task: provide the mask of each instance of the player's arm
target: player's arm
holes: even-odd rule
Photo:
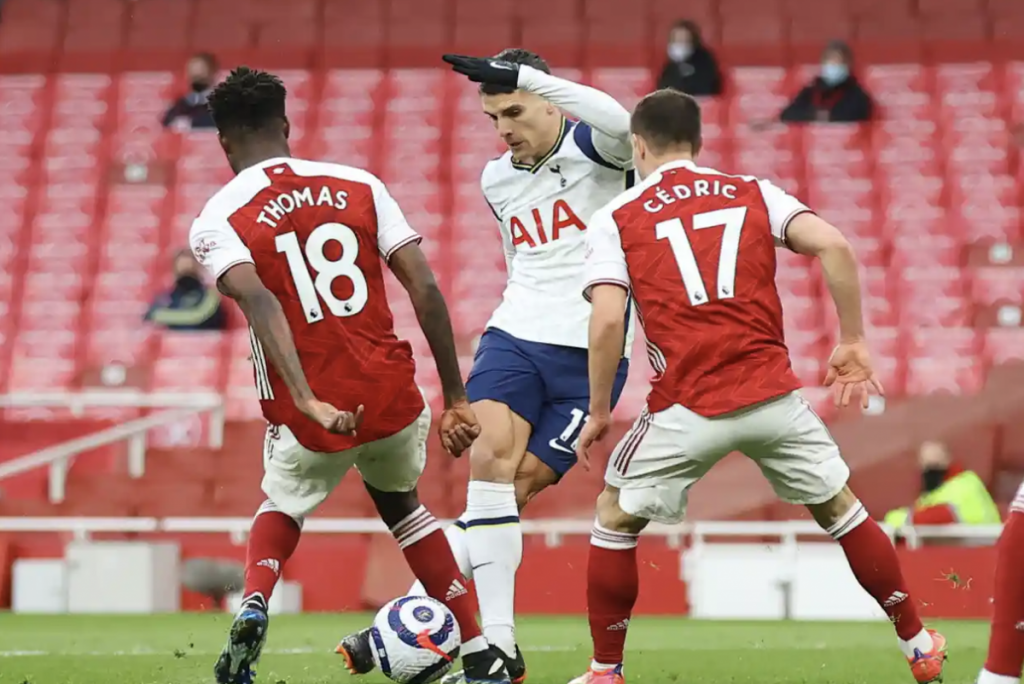
[[[411,243],[395,251],[389,259],[389,266],[409,295],[419,323],[433,355],[441,383],[446,408],[466,399],[466,390],[462,380],[450,317],[445,300],[438,286],[431,268],[418,244]]]
[[[410,226],[400,208],[383,183],[376,181],[374,185],[374,201],[378,225],[378,244],[381,255],[409,295],[421,328],[433,354],[441,383],[446,409],[466,401],[466,391],[461,375],[451,322],[446,303],[426,258],[419,246],[421,238]]]
[[[803,212],[792,218],[785,232],[786,243],[795,252],[817,258],[821,265],[824,276],[838,314],[840,330],[840,341],[847,342],[864,339],[864,329],[858,269],[858,265],[852,246],[839,230],[813,213]]]
[[[630,114],[615,98],[600,90],[548,74],[523,64],[519,70],[518,87],[541,96],[573,117],[582,121],[590,127],[590,142],[600,157],[621,166],[627,166],[633,157],[630,137]],[[586,152],[587,141],[576,140]]]
[[[473,81],[513,87],[537,94],[569,114],[587,124],[585,128],[577,126],[577,133],[591,133],[585,140],[577,138],[577,142],[588,156],[593,152],[606,163],[625,168],[629,165],[632,157],[630,137],[630,113],[611,96],[599,90],[548,74],[528,66],[486,58],[447,54],[442,58],[458,72],[467,76]]]
[[[286,385],[295,404],[300,408],[316,400],[304,373],[287,319],[277,297],[264,286],[252,263],[240,263],[226,270],[218,280],[218,287],[224,294],[237,302],[260,343],[266,356]]]
[[[589,360],[588,365],[590,397],[589,416],[577,446],[577,455],[582,465],[589,469],[589,447],[605,435],[611,423],[611,407],[614,381],[624,349],[627,302],[630,285],[627,265],[617,225],[610,210],[603,208],[593,214],[587,233],[586,272],[584,295],[592,303],[588,339]]]
[[[315,397],[304,374],[288,321],[276,296],[266,288],[257,273],[251,254],[230,226],[204,223],[201,218],[194,225],[190,234],[190,241],[197,260],[206,267],[216,280],[219,291],[237,302],[270,362],[287,387],[295,405],[302,413],[329,431],[353,435],[361,422],[362,405],[353,414],[320,402]]]
[[[804,204],[768,181],[760,180],[758,184],[768,212],[771,230],[778,246],[785,246],[795,252],[816,258],[820,261],[825,278],[836,307],[840,323],[840,340],[861,340],[864,334],[857,262],[852,247],[839,230],[815,214]]]

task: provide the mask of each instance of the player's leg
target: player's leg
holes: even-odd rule
[[[215,680],[221,684],[248,684],[252,677],[252,667],[258,660],[265,642],[269,623],[268,606],[273,591],[300,538],[302,523],[306,516],[318,507],[350,468],[354,459],[354,453],[318,454],[307,450],[298,444],[291,432],[285,426],[269,426],[264,446],[265,475],[261,486],[268,499],[258,508],[250,530],[247,547],[243,601],[229,632],[228,642],[215,667]]]
[[[520,513],[535,496],[548,487],[558,482],[560,476],[528,451],[524,456],[514,477],[514,483],[517,507]],[[445,529],[445,534],[460,570],[468,581],[474,578],[469,558],[465,532],[467,528],[464,515]],[[418,596],[427,595],[421,582],[416,581],[410,589],[407,595]]]
[[[1020,684],[1024,657],[1024,632],[1019,628],[1024,621],[1024,581],[1021,576],[1021,570],[1024,566],[1024,485],[1022,485],[1010,507],[1010,513],[998,542],[993,601],[993,614],[988,652],[984,667],[977,680],[977,684]]]
[[[858,582],[876,601],[892,621],[902,649],[918,682],[931,682],[941,677],[945,656],[945,638],[924,628],[903,576],[896,551],[888,536],[872,518],[848,486],[849,469],[841,457],[838,447],[823,423],[797,392],[766,403],[746,415],[745,424],[748,433],[763,436],[757,445],[744,450],[760,467],[780,498],[787,502],[806,506],[818,524],[838,541]]]
[[[637,556],[638,535],[650,520],[674,525],[684,518],[688,489],[733,448],[728,430],[679,406],[674,406],[656,414],[644,411],[612,452],[605,475],[606,487],[598,498],[588,561],[587,582],[588,619],[594,648],[592,661],[586,673],[569,684],[622,684],[625,642],[633,608],[639,591]]]
[[[470,473],[466,510],[461,519],[466,527],[465,539],[480,603],[481,617],[486,638],[510,657],[515,653],[513,608],[515,591],[515,576],[521,561],[523,547],[515,485],[515,476],[526,451],[533,425],[539,420],[546,390],[539,368],[540,354],[547,345],[536,345],[518,340],[498,330],[488,330],[482,337],[467,384],[467,392],[481,426],[481,433],[470,450]]]
[[[426,408],[419,421],[397,435],[370,445],[356,462],[366,487],[384,523],[388,526],[403,552],[410,567],[425,588],[427,595],[447,605],[458,620],[463,641],[461,652],[468,682],[509,682],[501,657],[490,649],[476,620],[477,606],[467,588],[443,530],[431,513],[420,502],[415,488],[426,462],[426,435],[429,430],[430,411]]]

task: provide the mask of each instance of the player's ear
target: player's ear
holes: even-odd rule
[[[290,138],[290,122],[287,117],[284,117],[283,122],[283,134],[286,140]]]
[[[692,155],[695,159],[702,149],[703,145],[703,137],[699,135],[693,147]]]
[[[231,153],[231,146],[230,142],[226,136],[218,132],[218,140],[221,147],[225,153],[230,159]]]
[[[632,134],[631,136],[634,153],[634,157],[639,160],[645,159],[646,154],[646,146],[642,138],[636,134]]]

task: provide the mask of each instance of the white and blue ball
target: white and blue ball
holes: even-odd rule
[[[461,636],[458,624],[453,614],[443,603],[429,597],[407,596],[390,601],[377,614],[370,632],[374,661],[383,674],[399,684],[426,684],[438,680],[448,672],[459,655]]]

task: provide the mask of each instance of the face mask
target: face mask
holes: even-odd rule
[[[837,63],[827,63],[822,65],[820,75],[822,79],[827,85],[834,86],[846,80],[849,74],[849,70],[846,65]]]
[[[196,79],[191,82],[191,86],[194,92],[198,93],[202,93],[208,89],[210,84],[207,80],[203,79]]]
[[[669,59],[675,62],[683,62],[693,53],[693,49],[691,45],[687,43],[670,43],[667,48],[667,52]]]
[[[922,479],[921,483],[923,492],[931,492],[939,488],[943,483],[947,475],[948,469],[944,468],[927,468],[922,471]]]

